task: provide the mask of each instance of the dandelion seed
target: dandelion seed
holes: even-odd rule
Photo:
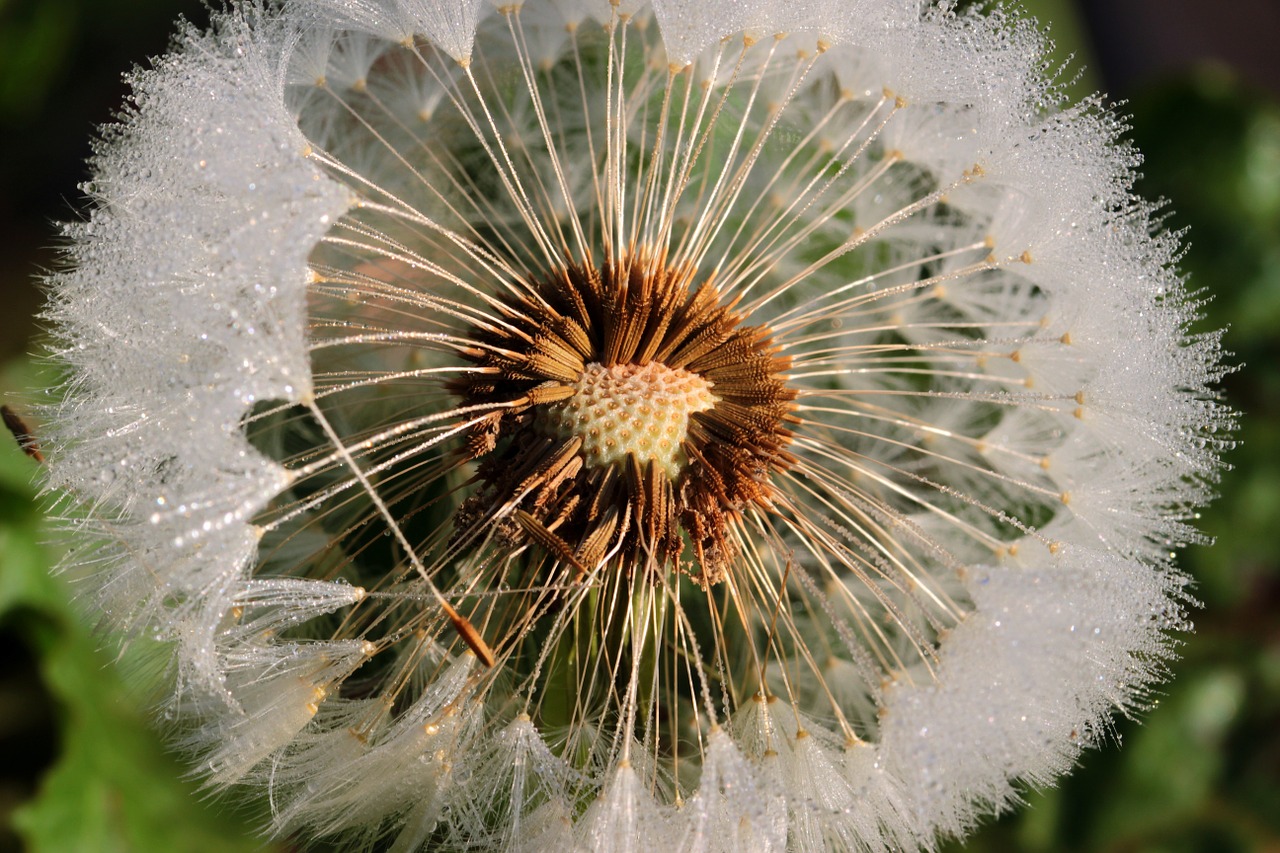
[[[44,463],[44,457],[31,428],[21,416],[7,405],[2,405],[0,411],[5,425],[23,452],[37,462]]]
[[[186,747],[211,787],[238,786],[270,798],[273,833],[392,849],[882,850],[926,847],[1069,769],[1115,711],[1139,708],[1169,653],[1167,632],[1185,627],[1183,580],[1169,565],[1171,545],[1195,539],[1187,515],[1207,498],[1231,415],[1213,401],[1219,342],[1185,331],[1196,311],[1173,266],[1179,247],[1129,189],[1137,156],[1117,140],[1123,126],[1095,101],[1069,107],[1041,73],[1043,42],[1032,25],[1006,13],[969,14],[913,2],[698,4],[548,0],[497,6],[429,0],[317,0],[279,5],[238,2],[134,79],[134,105],[99,146],[87,222],[68,227],[70,271],[53,276],[50,316],[69,379],[47,418],[48,481],[93,547],[74,556],[110,626],[159,638],[173,650],[172,706]]]

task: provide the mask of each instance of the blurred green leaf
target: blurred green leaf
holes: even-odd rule
[[[61,67],[65,64],[67,51],[73,38],[76,22],[74,11],[64,0],[44,0],[40,3],[26,3],[8,12],[12,18],[0,30],[0,116],[25,118],[42,104]],[[5,12],[4,4],[0,2],[0,13]]]

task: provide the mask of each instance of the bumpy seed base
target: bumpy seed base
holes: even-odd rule
[[[539,407],[536,424],[544,433],[561,438],[580,437],[583,443],[580,452],[588,468],[624,463],[628,454],[633,454],[643,463],[652,460],[674,480],[686,461],[681,447],[687,435],[690,415],[711,409],[720,399],[711,392],[712,383],[693,372],[651,362],[643,365],[629,364],[606,367],[598,363],[586,364],[580,379],[572,385],[576,393],[567,400]]]

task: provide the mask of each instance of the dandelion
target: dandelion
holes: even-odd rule
[[[1184,580],[1169,562],[1211,484],[1229,414],[1213,401],[1218,339],[1187,332],[1196,310],[1174,268],[1179,246],[1129,188],[1138,157],[1119,140],[1124,126],[1096,101],[1068,106],[1046,72],[1042,36],[1018,16],[897,0],[775,2],[332,0],[276,5],[244,1],[216,14],[209,32],[184,29],[171,53],[133,76],[134,100],[97,149],[86,221],[69,227],[68,270],[52,277],[50,315],[68,377],[49,420],[50,481],[84,543],[71,560],[112,630],[160,642],[170,661],[164,717],[210,787],[254,790],[270,802],[272,833],[396,850],[870,850],[927,848],[1061,774],[1163,675],[1172,631],[1186,628]]]

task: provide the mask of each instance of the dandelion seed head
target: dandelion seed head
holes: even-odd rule
[[[165,643],[173,660],[168,713],[181,719],[176,736],[210,785],[266,794],[274,833],[394,849],[876,850],[926,848],[1068,770],[1116,711],[1139,710],[1159,679],[1188,600],[1169,548],[1196,538],[1190,513],[1208,497],[1231,416],[1212,397],[1220,370],[1217,337],[1187,335],[1196,310],[1175,269],[1179,247],[1130,189],[1138,156],[1119,142],[1123,124],[1095,100],[1068,106],[1042,71],[1043,41],[1033,25],[1008,12],[958,13],[949,4],[534,1],[500,6],[420,0],[317,0],[278,5],[238,2],[134,79],[134,102],[98,148],[87,221],[69,227],[68,270],[52,277],[49,315],[68,379],[49,417],[49,481],[86,546],[72,558],[105,622]]]
[[[790,360],[778,356],[766,328],[746,326],[709,284],[691,285],[687,271],[670,270],[644,251],[595,271],[585,268],[557,271],[533,299],[522,297],[505,329],[475,331],[476,345],[464,354],[481,369],[453,382],[465,409],[500,406],[472,432],[466,454],[481,461],[479,473],[487,488],[463,506],[473,527],[496,507],[517,506],[526,532],[566,554],[586,572],[597,566],[615,536],[625,566],[677,564],[691,538],[703,582],[719,581],[736,549],[730,529],[748,505],[769,503],[771,472],[789,465],[787,426],[795,395],[783,378]]]

